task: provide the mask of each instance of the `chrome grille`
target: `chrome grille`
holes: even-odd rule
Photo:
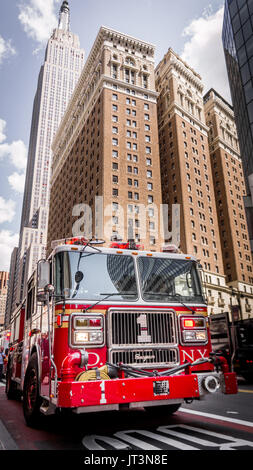
[[[109,362],[116,364],[120,362],[128,365],[151,368],[152,367],[169,367],[179,363],[179,355],[177,345],[177,333],[175,320],[176,316],[173,310],[162,311],[141,309],[137,310],[128,309],[110,309],[108,313],[108,330],[109,352]]]
[[[160,366],[167,367],[173,366],[178,363],[178,351],[176,348],[172,349],[154,349],[148,349],[112,350],[111,353],[111,362],[115,364],[122,363],[133,366],[149,367],[151,366],[156,367]]]
[[[175,324],[175,315],[174,311],[170,311],[130,310],[111,310],[109,313],[109,343],[110,347],[117,346],[124,347],[137,346],[135,345],[171,346],[176,344],[177,340]],[[140,323],[141,319],[140,317],[144,318],[144,325],[146,323],[146,339],[145,336],[145,326],[143,329]]]

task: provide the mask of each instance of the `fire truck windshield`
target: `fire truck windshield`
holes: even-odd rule
[[[138,267],[140,274],[141,289],[144,300],[152,302],[166,302],[171,301],[180,302],[203,302],[203,297],[199,275],[196,268],[196,264],[193,260],[175,259],[152,257],[138,257]]]
[[[122,256],[114,254],[109,254],[93,252],[75,252],[63,251],[56,254],[55,259],[54,279],[55,281],[55,292],[56,296],[61,296],[68,299],[99,300],[103,298],[105,292],[110,292],[114,299],[119,300],[136,301],[138,294],[134,260],[132,256]]]

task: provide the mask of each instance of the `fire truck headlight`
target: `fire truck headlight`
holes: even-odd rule
[[[103,315],[96,314],[82,315],[73,314],[71,321],[71,329],[70,344],[72,347],[89,346],[95,345],[102,346],[104,342],[104,320]]]
[[[87,343],[89,340],[89,334],[86,332],[81,332],[79,331],[74,333],[74,343],[76,344],[80,344]]]
[[[204,342],[207,340],[207,336],[206,331],[184,331],[183,334],[183,338],[184,342]]]
[[[206,343],[208,339],[207,334],[207,330],[205,318],[201,316],[187,316],[183,315],[180,319],[181,333],[181,340],[183,344],[196,343],[200,344],[202,343]]]

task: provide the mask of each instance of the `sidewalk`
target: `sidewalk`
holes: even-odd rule
[[[5,427],[1,420],[0,421],[0,451],[3,450],[18,450],[18,447]]]
[[[0,451],[3,450],[18,450],[18,447],[15,442],[12,438],[10,434],[0,419]],[[5,389],[5,380],[2,381],[4,382],[0,382],[0,387],[4,387]]]

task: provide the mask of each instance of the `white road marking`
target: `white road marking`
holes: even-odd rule
[[[141,435],[149,438],[159,442],[162,442],[170,446],[183,450],[200,450],[197,448],[189,445],[161,435],[162,434],[157,434],[149,431],[143,430],[130,430],[124,431],[117,432],[113,435],[127,442],[144,450],[159,450],[162,448],[153,446],[149,443],[145,443],[145,442],[128,435],[130,433],[137,433]]]
[[[180,413],[187,413],[214,419],[224,421],[242,425],[249,427],[253,427],[253,422],[249,422],[244,420],[235,419],[221,416],[221,415],[212,414],[198,411],[188,409],[184,408],[181,408],[179,412]]]
[[[234,450],[241,447],[253,448],[253,442],[225,434],[204,429],[198,427],[181,424],[173,424],[175,425],[160,426],[153,432],[141,429],[134,429],[115,432],[112,437],[99,435],[85,436],[82,443],[87,450],[106,450],[101,443],[104,442],[109,445],[114,449],[135,448],[143,450],[163,450],[164,446],[159,445],[159,443],[167,444],[168,448],[175,448],[181,450],[202,450],[202,448],[216,448],[218,450]],[[185,441],[189,441],[192,445],[186,444]],[[203,446],[200,448],[197,446]]]

